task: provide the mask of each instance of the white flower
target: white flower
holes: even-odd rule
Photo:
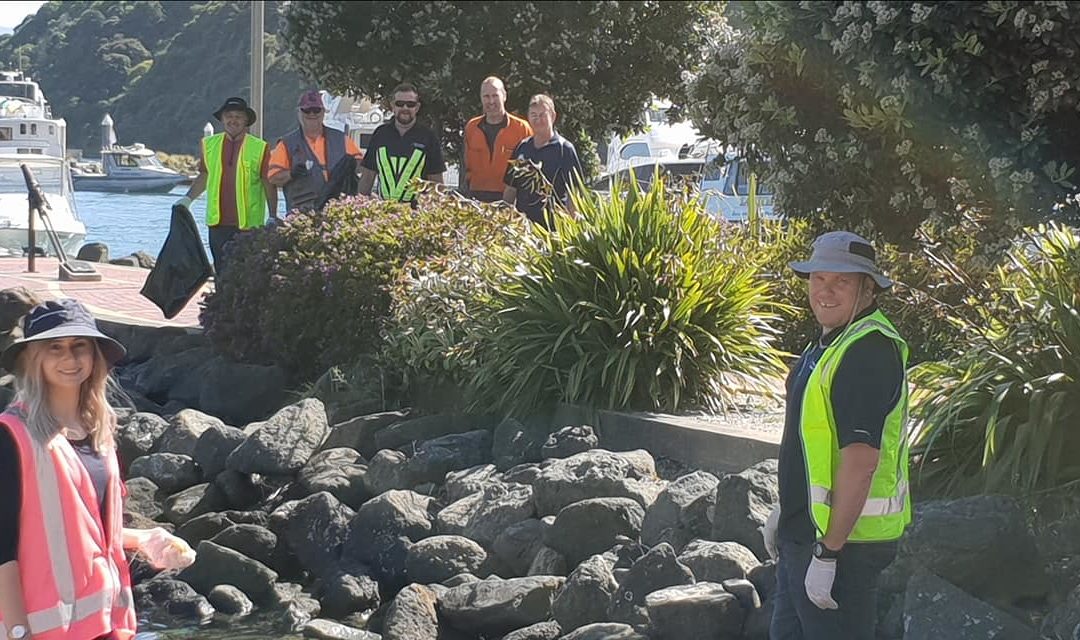
[[[924,5],[920,3],[915,3],[911,5],[912,15],[911,20],[913,24],[920,24],[926,20],[934,10],[933,6]]]
[[[895,151],[898,156],[903,156],[907,155],[910,151],[912,147],[912,141],[909,139],[905,139],[896,146]]]

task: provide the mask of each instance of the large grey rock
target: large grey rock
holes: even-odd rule
[[[196,560],[192,565],[180,572],[178,577],[189,584],[201,593],[207,594],[218,585],[229,584],[238,588],[254,602],[258,604],[267,602],[275,597],[274,585],[278,575],[264,565],[235,551],[209,541],[203,541],[198,546]]]
[[[574,629],[591,623],[606,621],[609,606],[618,586],[612,572],[614,559],[605,555],[594,555],[577,566],[569,575],[563,588],[553,601],[552,610],[555,619],[563,629]]]
[[[154,452],[155,446],[168,427],[168,422],[156,414],[140,412],[133,414],[119,422],[116,434],[118,456],[122,465],[126,468],[136,459]]]
[[[301,631],[305,638],[313,638],[317,640],[381,640],[381,635],[349,626],[330,620],[322,619],[314,619],[305,624]]]
[[[436,596],[429,588],[418,584],[411,584],[400,591],[391,603],[384,620],[382,636],[383,640],[439,640],[439,621],[436,610]]]
[[[163,511],[168,521],[178,525],[182,524],[193,518],[224,509],[227,505],[225,498],[215,486],[207,483],[190,487],[171,496],[164,502]]]
[[[184,409],[170,419],[168,427],[159,440],[157,447],[158,452],[180,454],[194,458],[194,453],[199,437],[208,429],[215,426],[220,427],[225,425],[220,419],[193,409]]]
[[[541,458],[566,458],[599,447],[599,439],[591,426],[587,425],[579,426],[566,426],[553,433],[541,444]]]
[[[764,524],[773,508],[779,503],[777,476],[777,459],[768,459],[739,473],[724,477],[718,483],[715,502],[710,514],[712,525],[712,540],[737,542],[750,549],[761,560],[769,558],[760,529]]]
[[[246,436],[242,430],[234,427],[223,425],[219,426],[215,425],[205,430],[199,437],[194,449],[193,458],[200,467],[205,478],[211,479],[225,470],[227,457],[245,440]]]
[[[142,367],[132,384],[135,391],[148,397],[163,401],[170,396],[173,389],[193,372],[215,356],[211,348],[205,346],[173,354],[163,354],[153,358]]]
[[[695,580],[690,569],[678,561],[673,549],[668,543],[662,543],[637,560],[622,580],[609,608],[609,620],[634,625],[648,623],[648,618],[645,599],[648,594],[667,587],[694,584]]]
[[[904,640],[922,640],[928,638],[947,638],[951,640],[1035,640],[1038,636],[1035,631],[1006,613],[971,596],[947,581],[927,571],[918,571],[910,579],[905,597],[904,618]]]
[[[197,623],[209,621],[214,616],[214,608],[203,595],[199,594],[187,583],[162,575],[136,585],[133,589],[134,604],[139,611],[162,610],[172,616]]]
[[[644,511],[639,503],[629,498],[593,498],[570,504],[560,510],[553,524],[545,533],[545,544],[565,556],[572,566],[593,555],[602,552],[615,545],[620,537],[637,539],[644,519]]]
[[[543,545],[543,537],[548,525],[535,518],[528,518],[505,528],[496,538],[492,545],[492,551],[495,557],[513,573],[510,577],[527,575],[530,567],[539,550]]]
[[[395,450],[385,449],[377,452],[370,460],[363,478],[365,490],[371,495],[378,495],[389,491],[410,489],[419,483],[418,479],[413,477],[411,469],[408,464],[409,460],[405,453]]]
[[[257,473],[273,475],[288,475],[298,470],[309,460],[325,439],[328,429],[326,414],[322,403],[318,399],[309,398],[283,408],[275,414],[245,440],[228,458],[228,468],[245,473]]]
[[[708,519],[708,509],[714,503],[719,479],[712,474],[702,471],[696,471],[679,478],[665,488],[646,512],[641,531],[641,541],[649,547],[667,541],[679,552],[694,538],[707,538],[711,533],[711,525]]]
[[[225,614],[241,617],[249,615],[253,611],[254,606],[250,599],[239,589],[231,585],[220,585],[213,588],[206,598],[216,610]]]
[[[541,546],[538,550],[531,564],[527,573],[528,576],[540,576],[545,575],[566,576],[569,570],[569,564],[565,557],[557,551],[545,546]]]
[[[353,613],[374,610],[378,608],[380,603],[380,595],[378,583],[368,575],[357,575],[345,572],[340,572],[331,576],[320,579],[319,589],[316,594],[322,606],[322,614],[338,618],[342,618]]]
[[[323,445],[323,449],[344,447],[351,448],[359,452],[366,458],[370,458],[376,453],[375,440],[375,433],[388,426],[406,419],[408,411],[390,411],[386,412],[358,416],[333,425]]]
[[[506,483],[511,484],[515,483],[532,485],[538,477],[543,467],[541,463],[525,463],[527,464],[518,465],[508,470],[501,475],[501,480]]]
[[[535,624],[512,632],[503,637],[502,640],[556,640],[563,634],[560,625],[556,622],[550,621]]]
[[[1055,640],[1075,640],[1080,637],[1080,585],[1071,591],[1063,603],[1054,608],[1044,620],[1041,626],[1041,635],[1045,638],[1051,638]]]
[[[663,488],[656,479],[654,466],[650,469],[642,462],[652,459],[645,452],[624,452],[614,453],[600,448],[555,461],[540,472],[533,485],[537,512],[541,515],[554,515],[567,505],[586,499],[604,497],[626,497],[636,499],[643,508],[648,508]]]
[[[406,563],[406,568],[409,579],[417,583],[441,583],[461,573],[476,573],[487,559],[487,554],[481,546],[470,539],[459,536],[432,536],[415,543],[409,548]]]
[[[517,465],[532,462],[539,462],[542,458],[541,450],[549,435],[547,425],[537,420],[529,420],[522,422],[512,418],[506,418],[494,429],[492,448],[494,462],[499,470],[507,470]]]
[[[484,490],[461,499],[440,511],[437,516],[437,526],[439,533],[464,536],[477,542],[486,548],[491,548],[496,538],[509,526],[530,518],[534,515],[533,493],[532,488],[526,485],[508,485],[496,482],[488,485]]]
[[[285,539],[303,568],[311,574],[317,576],[325,576],[332,575],[340,570],[343,545],[348,537],[350,523],[356,514],[330,494],[326,492],[321,492],[303,499],[296,503],[284,532]]]
[[[192,547],[196,547],[204,540],[209,540],[226,529],[237,524],[225,514],[217,513],[209,513],[193,518],[176,528],[175,534],[189,543]]]
[[[298,474],[298,482],[307,492],[314,493],[326,491],[351,508],[356,509],[372,496],[364,485],[367,465],[358,452],[349,448],[334,448],[321,451],[313,456]]]
[[[322,612],[319,602],[306,593],[301,585],[292,583],[279,583],[274,586],[274,596],[269,608],[271,613],[270,618],[274,626],[293,632],[297,632]]]
[[[403,420],[378,431],[375,435],[375,449],[396,449],[415,441],[426,441],[450,434],[462,433],[490,426],[490,419],[482,416],[456,414],[424,416]]]
[[[657,640],[682,640],[686,638],[697,637],[719,640],[739,640],[742,636],[742,628],[746,613],[734,595],[728,592],[718,583],[700,582],[695,584],[670,587],[648,594],[645,599],[650,621],[651,637]]]
[[[418,483],[429,482],[441,485],[445,480],[447,473],[468,468],[487,463],[491,460],[491,432],[484,430],[477,430],[465,433],[451,434],[423,442],[416,447],[415,453],[407,462],[411,478]]]
[[[372,574],[385,586],[401,587],[408,582],[405,565],[409,545],[430,535],[432,530],[434,499],[411,491],[391,491],[371,499],[360,508],[350,524],[347,540],[343,550],[346,559],[371,566]]]
[[[278,546],[278,537],[268,529],[262,526],[253,524],[236,524],[225,529],[213,536],[210,540],[217,544],[234,550],[248,557],[258,561],[272,568],[275,564],[274,553]]]
[[[638,632],[631,626],[619,623],[594,623],[574,630],[561,637],[559,640],[649,640],[648,637]]]
[[[141,477],[149,479],[162,491],[166,493],[173,493],[187,488],[199,483],[201,479],[201,472],[191,457],[184,455],[169,453],[154,453],[135,459],[128,470],[129,479]]]
[[[884,588],[895,591],[901,590],[907,576],[923,567],[977,598],[1000,604],[1010,604],[1026,598],[1039,598],[1047,592],[1048,583],[1033,535],[1028,530],[1024,511],[1015,499],[1003,496],[975,496],[954,500],[924,502],[916,507],[913,522],[901,541],[896,561],[883,578]]]
[[[505,580],[491,579],[458,586],[450,589],[438,599],[439,618],[451,627],[471,633],[498,637],[523,627],[547,620],[551,617],[551,601],[562,586],[564,578],[551,576],[537,576]]]
[[[227,469],[216,475],[213,481],[214,485],[221,491],[230,507],[236,509],[246,509],[254,506],[264,497],[263,493],[250,476],[250,475]]]
[[[237,424],[245,424],[252,421],[263,419],[283,405],[288,377],[286,371],[279,366],[250,364],[233,362],[219,357],[210,362],[201,372],[201,382],[198,388],[198,406],[207,412]]]
[[[146,477],[134,477],[125,482],[127,493],[124,503],[125,511],[136,513],[150,519],[155,519],[162,514],[163,510],[159,502],[159,487]]]
[[[499,475],[494,464],[485,464],[447,473],[444,485],[447,502],[451,503],[477,492],[482,491],[490,482],[498,481]]]
[[[696,580],[702,582],[722,583],[726,580],[736,578],[746,578],[754,568],[760,564],[753,552],[736,542],[715,542],[703,540],[693,540],[678,557],[679,561],[691,569]]]

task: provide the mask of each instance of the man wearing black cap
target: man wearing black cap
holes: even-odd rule
[[[911,504],[908,486],[906,343],[875,303],[875,293],[893,285],[877,266],[872,244],[852,232],[829,232],[815,240],[810,261],[791,263],[792,270],[808,280],[809,303],[822,331],[803,353],[787,379],[787,409],[779,462],[779,504],[762,528],[766,549],[779,562],[770,640],[873,640],[875,636],[877,578],[892,560],[900,537],[911,520]]]
[[[265,224],[268,212],[271,218],[277,219],[277,190],[268,180],[269,151],[265,141],[248,133],[249,128],[256,120],[256,114],[241,97],[231,97],[212,115],[224,125],[225,132],[202,139],[199,174],[185,195],[176,204],[189,208],[194,198],[207,191],[206,221],[209,231],[209,242],[216,272],[220,274],[224,268],[225,246],[238,231],[260,227]]]

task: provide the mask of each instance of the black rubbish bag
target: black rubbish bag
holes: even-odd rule
[[[331,168],[329,180],[324,186],[316,202],[315,210],[322,210],[330,200],[344,196],[358,195],[359,190],[359,179],[357,175],[357,162],[355,156],[345,155]]]
[[[145,281],[140,293],[160,308],[166,318],[174,318],[209,279],[214,272],[204,249],[198,228],[190,211],[179,204],[172,207],[169,233],[158,255],[156,263]]]

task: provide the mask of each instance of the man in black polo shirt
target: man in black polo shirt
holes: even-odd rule
[[[518,160],[528,160],[540,165],[542,174],[553,188],[553,202],[548,201],[544,196],[528,188],[525,182],[512,176],[512,171],[508,171],[504,181],[506,185],[502,200],[514,205],[533,222],[546,225],[544,210],[556,212],[560,203],[569,213],[574,213],[574,207],[569,195],[571,184],[579,182],[583,175],[579,159],[573,144],[558,134],[553,128],[557,117],[553,101],[549,96],[541,94],[531,98],[528,109],[528,120],[535,134],[521,141],[511,157]]]
[[[359,189],[360,193],[367,195],[371,193],[376,177],[379,181],[379,191],[383,199],[414,203],[416,194],[410,183],[413,179],[419,177],[432,182],[442,183],[446,167],[440,142],[432,130],[415,120],[420,107],[420,99],[416,88],[412,84],[404,83],[397,86],[392,93],[392,104],[393,120],[378,127],[373,134],[367,151],[362,162]]]
[[[787,412],[779,459],[779,507],[771,514],[763,530],[765,546],[778,563],[773,615],[769,637],[773,640],[873,640],[875,636],[877,578],[896,554],[897,542],[911,518],[906,439],[907,392],[905,370],[908,348],[896,329],[875,303],[875,293],[893,285],[876,264],[872,244],[852,232],[829,232],[816,239],[810,261],[790,263],[793,270],[808,281],[809,302],[822,331],[797,361],[787,380]]]

